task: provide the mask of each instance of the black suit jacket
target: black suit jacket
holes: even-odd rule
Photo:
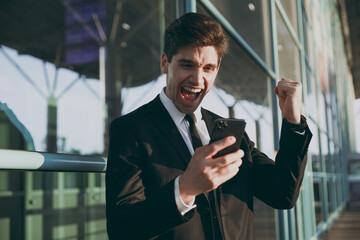
[[[169,114],[157,96],[154,100],[131,113],[113,121],[110,127],[110,140],[108,160],[106,174],[106,198],[107,228],[110,239],[168,239],[199,240],[212,238],[207,225],[204,221],[209,211],[209,205],[203,195],[197,196],[198,207],[182,216],[177,209],[174,194],[174,179],[184,172],[191,157],[187,147]],[[272,207],[280,209],[287,209],[293,207],[298,196],[305,169],[307,148],[312,135],[308,128],[304,136],[295,133],[283,125],[281,134],[280,147],[275,162],[256,149],[245,133],[241,147],[245,154],[242,165],[237,175],[222,185],[217,190],[219,215],[223,235],[229,240],[254,239],[253,218],[253,197],[255,196]],[[218,116],[208,111],[202,110],[203,117],[210,130],[213,122]]]

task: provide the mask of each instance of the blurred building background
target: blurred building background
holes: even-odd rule
[[[303,112],[314,135],[308,154],[308,163],[301,193],[295,209],[285,211],[274,210],[255,199],[255,225],[256,239],[322,239],[349,201],[360,201],[360,119],[360,1],[354,0],[116,0],[39,0],[35,1],[3,0],[0,4],[0,240],[25,239],[107,239],[106,228],[104,171],[106,167],[107,131],[110,120],[127,113],[155,97],[166,83],[160,69],[160,58],[163,46],[163,33],[168,24],[186,12],[198,12],[209,15],[220,21],[231,40],[230,53],[223,59],[216,85],[205,100],[205,107],[225,117],[245,118],[248,123],[246,130],[258,148],[272,157],[278,148],[279,132],[282,117],[272,90],[281,76],[303,83]]]

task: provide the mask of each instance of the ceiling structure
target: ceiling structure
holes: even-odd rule
[[[0,5],[0,43],[16,50],[21,54],[27,54],[55,64],[56,66],[71,69],[89,78],[99,78],[99,47],[106,44],[107,38],[115,37],[119,39],[118,43],[122,46],[121,50],[122,58],[127,60],[121,62],[121,66],[123,86],[129,87],[142,85],[155,79],[161,73],[158,64],[161,51],[159,41],[162,29],[159,25],[158,16],[158,8],[151,7],[151,1],[145,1],[141,6],[134,1],[122,1],[120,26],[113,37],[110,29],[114,23],[106,22],[106,5],[107,1],[75,0],[40,0],[34,1],[12,0],[1,0]],[[239,80],[245,81],[238,69],[226,69],[224,64],[219,76],[221,80],[217,81],[217,86],[222,88],[239,99],[246,99],[262,105],[264,104],[264,94],[254,94],[253,89],[266,93],[266,85],[263,78],[265,74],[260,71],[250,71],[254,74],[248,73],[249,78],[246,84],[239,84]],[[351,42],[352,56],[351,69],[355,88],[356,98],[360,98],[360,0],[346,0],[346,5]],[[243,56],[239,61],[245,61],[249,57]],[[114,12],[120,12],[120,8]],[[86,58],[80,57],[84,54]],[[230,56],[229,61],[233,61]],[[260,85],[263,89],[259,89]]]
[[[62,5],[57,1],[49,1],[46,3],[43,1],[16,1],[6,0],[0,2],[0,43],[17,50],[21,54],[28,54],[52,63],[56,63],[56,53],[59,52],[58,49],[62,44],[64,36],[64,28],[63,24],[64,20],[64,13]],[[40,9],[48,9],[45,11]]]
[[[57,68],[68,68],[88,78],[99,78],[99,47],[109,44],[113,41],[117,45],[116,54],[121,59],[114,67],[119,69],[123,87],[132,87],[141,85],[156,79],[161,73],[159,64],[161,53],[161,40],[165,25],[174,18],[171,1],[165,1],[165,16],[164,27],[159,22],[159,6],[153,6],[154,1],[148,0],[140,1],[70,0],[55,0],[51,1],[45,0],[30,1],[16,0],[2,0],[0,4],[0,44],[15,49],[21,54],[27,54],[55,64]],[[249,64],[250,58],[243,52],[239,52],[235,47],[233,55],[225,59],[216,85],[239,99],[245,99],[261,105],[266,104],[267,96],[266,74],[253,64]],[[241,72],[232,63],[234,57],[240,66],[249,66]],[[106,17],[107,12],[113,15]],[[244,79],[244,71],[248,77]],[[253,14],[255,18],[261,17]]]
[[[107,43],[106,29],[108,24],[106,16],[107,8],[106,3],[116,3],[116,1],[95,0],[40,0],[34,1],[12,0],[1,0],[0,5],[0,44],[17,50],[19,54],[27,54],[55,64],[57,68],[66,68],[74,71],[89,78],[99,78],[99,48]],[[118,25],[114,36],[110,36],[123,46],[119,48],[119,55],[128,61],[122,61],[120,68],[124,76],[124,86],[138,86],[155,79],[153,72],[159,75],[160,68],[158,63],[160,58],[159,46],[154,46],[154,41],[151,36],[157,34],[153,26],[157,26],[159,21],[156,15],[158,8],[154,11],[147,0],[140,6],[132,1],[121,1],[122,5],[118,10],[121,14],[121,21],[133,20],[133,25],[127,25],[122,22],[110,23]],[[130,67],[135,65],[142,66],[142,72]],[[154,58],[156,58],[156,65],[157,71],[154,71]],[[158,42],[159,34],[155,40]]]

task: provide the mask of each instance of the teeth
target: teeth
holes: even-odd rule
[[[187,91],[193,93],[198,93],[202,91],[201,89],[197,89],[188,87],[182,87]]]

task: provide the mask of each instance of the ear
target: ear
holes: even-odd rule
[[[221,64],[221,58],[218,63],[218,65],[216,71],[216,76],[218,74]]]
[[[219,70],[221,65],[221,61],[222,59],[220,57],[220,61],[219,59],[218,63],[217,72]]]
[[[165,53],[162,53],[161,60],[161,69],[164,74],[167,74],[168,72],[168,61]]]

